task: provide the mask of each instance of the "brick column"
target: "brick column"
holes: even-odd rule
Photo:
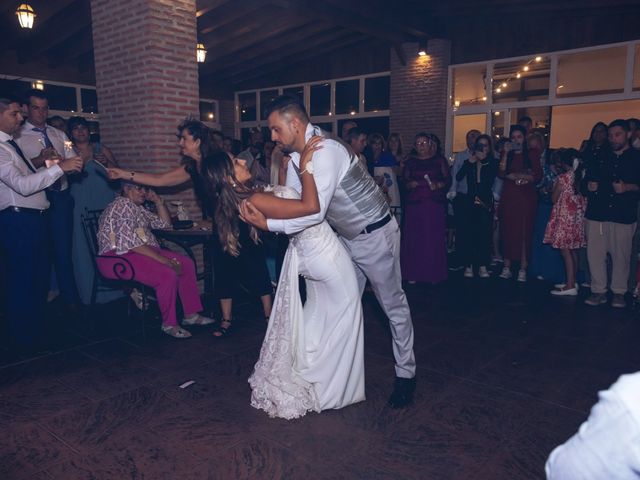
[[[116,157],[124,167],[151,172],[164,171],[179,164],[180,158],[175,134],[177,125],[187,116],[199,117],[198,69],[195,56],[196,38],[196,0],[91,0],[92,20],[97,92],[99,102],[101,140],[114,151]],[[181,198],[196,214],[193,190],[187,187],[164,197]]]
[[[400,134],[405,146],[412,146],[415,134],[421,131],[435,133],[440,139],[444,147],[445,141],[447,98],[448,70],[450,62],[451,43],[446,40],[435,39],[428,42],[428,56],[422,57],[417,55],[419,45],[415,43],[408,43],[401,45],[406,59],[406,65],[402,64],[395,50],[391,48],[390,99],[390,132]]]

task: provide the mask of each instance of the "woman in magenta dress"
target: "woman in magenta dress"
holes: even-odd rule
[[[498,173],[499,177],[504,179],[504,183],[499,208],[500,236],[503,244],[504,266],[500,278],[509,279],[512,275],[511,268],[512,262],[520,262],[520,268],[517,279],[520,282],[527,282],[527,268],[531,253],[531,245],[538,198],[535,185],[539,183],[542,178],[543,173],[540,161],[540,152],[536,150],[529,150],[525,137],[526,131],[521,125],[512,125],[510,133],[510,141],[506,144],[501,156]]]
[[[563,286],[559,286],[550,293],[554,295],[565,296],[578,296],[578,289],[576,283],[576,273],[578,261],[578,249],[586,247],[586,239],[584,225],[584,216],[586,208],[586,198],[579,192],[579,186],[583,176],[583,164],[580,159],[578,151],[574,149],[565,149],[560,156],[561,162],[564,172],[558,176],[553,189],[552,199],[554,203],[549,221],[544,236],[544,242],[549,244],[556,249],[560,249],[565,264],[567,283]]]
[[[401,246],[401,263],[403,279],[412,282],[439,283],[447,278],[447,265],[445,236],[446,204],[446,194],[451,182],[449,167],[446,160],[440,152],[440,141],[436,135],[419,132],[415,139],[415,153],[406,160],[403,177],[406,191],[404,225]]]

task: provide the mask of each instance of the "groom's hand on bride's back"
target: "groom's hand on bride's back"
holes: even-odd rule
[[[240,216],[242,220],[251,225],[261,230],[268,231],[267,219],[251,202],[247,200],[243,200],[240,205]]]

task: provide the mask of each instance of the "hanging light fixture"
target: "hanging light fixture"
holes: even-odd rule
[[[33,26],[34,20],[36,16],[34,9],[27,3],[24,3],[19,6],[15,12],[18,18],[19,23],[22,28],[31,29]]]
[[[197,62],[200,63],[204,63],[206,57],[207,51],[202,43],[198,43],[196,49],[196,54]]]

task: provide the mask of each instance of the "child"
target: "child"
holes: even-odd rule
[[[558,176],[554,186],[552,196],[553,206],[550,219],[547,225],[544,237],[544,243],[550,243],[552,247],[560,249],[565,265],[567,281],[565,285],[558,285],[550,294],[558,296],[575,296],[579,293],[576,283],[577,257],[578,249],[586,246],[586,240],[584,228],[584,215],[586,208],[586,199],[579,193],[579,186],[584,173],[584,165],[579,157],[579,152],[574,149],[566,149],[560,155],[561,168],[565,171]]]

